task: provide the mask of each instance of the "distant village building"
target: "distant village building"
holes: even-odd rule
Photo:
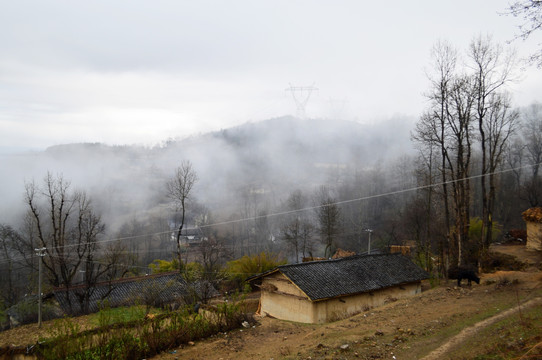
[[[400,254],[383,254],[366,256],[353,256],[331,260],[326,260],[279,266],[272,270],[249,278],[248,281],[259,286],[261,290],[260,305],[260,313],[280,319],[306,323],[323,323],[340,319],[382,304],[391,299],[398,299],[412,296],[421,292],[421,281],[428,278],[428,274],[406,257]]]
[[[204,241],[208,238],[204,235],[202,230],[198,227],[193,227],[189,228],[182,228],[181,235],[180,239],[182,244],[189,246],[199,246]],[[171,234],[171,240],[176,242],[177,234],[177,230],[174,230]]]
[[[527,231],[527,237],[526,248],[528,249],[542,251],[542,208],[538,207],[534,207],[527,210],[522,213],[523,218],[526,223]]]
[[[390,245],[389,248],[389,252],[392,253],[400,253],[407,256],[411,254],[411,246],[403,245]]]
[[[129,306],[137,304],[151,305],[157,307],[175,303],[178,305],[189,292],[188,286],[186,282],[176,270],[175,272],[162,273],[151,275],[117,279],[110,282],[104,282],[98,283],[89,290],[86,285],[81,285],[73,286],[68,289],[62,288],[58,288],[53,291],[54,296],[63,311],[67,314],[73,314],[90,313],[99,311],[101,306],[107,305],[109,307]]]
[[[105,307],[115,307],[137,305],[146,305],[156,307],[167,305],[181,306],[188,295],[193,296],[195,291],[199,296],[202,291],[206,291],[214,297],[219,293],[213,288],[208,290],[205,283],[188,284],[177,271],[152,275],[124,278],[98,283],[91,287],[80,285],[72,286],[68,289],[64,288],[56,288],[50,293],[46,294],[42,297],[43,301],[42,318],[48,320],[61,317],[65,315],[77,315],[96,312]],[[9,324],[0,324],[0,326],[13,327],[37,321],[38,295],[29,295],[6,311],[9,318]]]
[[[356,254],[356,253],[352,251],[344,250],[340,248],[338,248],[334,255],[333,254],[332,259],[336,259],[348,257],[357,255]]]

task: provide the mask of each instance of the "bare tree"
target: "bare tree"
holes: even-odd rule
[[[471,43],[468,53],[473,71],[474,87],[473,89],[476,103],[476,110],[474,114],[478,124],[479,139],[482,158],[481,171],[482,219],[482,248],[487,250],[492,238],[492,227],[493,209],[496,195],[495,188],[495,171],[502,159],[504,147],[513,131],[517,117],[517,113],[512,111],[509,98],[501,89],[512,80],[512,72],[514,64],[514,54],[505,54],[501,46],[495,44],[489,36],[485,37],[478,36]]]
[[[527,164],[531,166],[531,170],[529,178],[527,178],[523,187],[523,192],[531,207],[542,205],[542,180],[540,176],[539,171],[542,161],[542,104],[535,103],[523,110],[521,114],[523,131],[522,132],[525,154]]]
[[[316,209],[320,235],[322,243],[325,245],[324,256],[326,257],[330,257],[332,248],[340,231],[340,225],[341,217],[340,210],[335,199],[330,195],[329,190],[324,186],[322,186],[317,194],[317,199],[318,205]]]
[[[226,274],[221,269],[225,260],[231,258],[231,253],[226,246],[225,242],[221,239],[213,235],[202,241],[199,246],[199,250],[202,262],[202,273],[196,276],[196,282],[188,282],[189,286],[196,290],[197,299],[205,303],[212,297],[220,283],[222,281],[226,278]]]
[[[175,174],[167,183],[168,196],[173,202],[177,212],[180,212],[181,216],[179,222],[176,238],[177,246],[177,254],[179,263],[180,271],[183,272],[182,249],[181,238],[182,234],[182,230],[185,224],[187,204],[191,195],[192,189],[198,178],[196,172],[193,170],[191,162],[187,161],[183,161],[180,166],[176,169]]]
[[[432,72],[428,75],[430,83],[430,89],[426,96],[429,101],[429,108],[421,117],[412,136],[413,140],[420,144],[420,154],[425,158],[431,175],[433,166],[433,150],[439,153],[436,166],[439,170],[442,189],[441,198],[443,203],[445,231],[445,238],[439,242],[442,270],[447,271],[451,247],[451,218],[449,180],[451,175],[449,169],[450,149],[448,145],[450,138],[448,117],[449,119],[450,97],[451,87],[455,76],[458,53],[448,42],[437,42],[432,49]]]
[[[508,8],[508,14],[509,14],[515,17],[522,17],[524,22],[519,27],[520,33],[517,37],[526,40],[535,32],[542,29],[542,2],[539,0],[522,0],[518,1],[515,1],[510,4]],[[537,65],[539,68],[542,67],[542,49],[540,49],[529,57],[530,62]]]
[[[1,302],[8,307],[15,304],[19,297],[21,281],[16,281],[15,276],[16,273],[20,273],[21,264],[17,260],[15,246],[22,241],[20,234],[9,225],[0,224],[0,276],[2,280],[0,283],[0,296]]]
[[[29,238],[25,240],[35,246],[45,248],[46,256],[41,258],[49,279],[50,284],[57,287],[64,287],[69,306],[72,306],[68,291],[77,280],[78,272],[87,270],[88,276],[95,276],[90,273],[95,260],[94,257],[98,247],[97,243],[99,236],[103,234],[105,227],[100,218],[92,209],[91,202],[84,192],[69,192],[70,183],[64,180],[62,176],[53,177],[49,172],[43,181],[43,186],[39,186],[33,182],[26,184],[25,200],[29,210],[28,222]]]
[[[482,219],[482,233],[483,249],[488,250],[493,237],[493,223],[497,190],[497,170],[504,160],[506,148],[517,125],[518,112],[512,109],[510,100],[507,94],[503,93],[493,95],[490,101],[491,105],[487,118],[484,122],[483,126],[485,130],[487,145],[487,156],[485,164],[485,174],[488,178],[488,186],[485,205],[486,207],[485,218]]]
[[[301,252],[302,257],[306,257],[308,252],[312,251],[311,243],[311,239],[314,227],[310,221],[302,210],[307,206],[307,199],[299,189],[291,193],[287,201],[287,210],[291,212],[281,228],[281,238],[295,253],[296,262],[299,262]]]
[[[413,139],[419,143],[424,159],[431,159],[434,149],[440,152],[441,161],[439,170],[441,175],[446,226],[449,234],[451,255],[459,267],[464,262],[472,262],[478,260],[470,256],[477,251],[487,249],[492,239],[493,218],[497,181],[496,171],[502,162],[505,149],[514,130],[517,117],[516,112],[512,111],[509,97],[504,90],[507,83],[513,80],[514,56],[504,52],[503,48],[493,42],[491,38],[479,36],[472,41],[467,52],[467,61],[458,67],[457,54],[449,45],[441,43],[436,44],[433,52],[435,77],[431,78],[431,89],[428,95],[430,102],[429,107],[417,125]],[[475,192],[470,179],[476,165],[474,161],[476,144],[480,144],[481,162],[480,171],[481,203],[483,240],[474,244],[469,237],[470,215]],[[471,253],[464,252],[466,245]]]

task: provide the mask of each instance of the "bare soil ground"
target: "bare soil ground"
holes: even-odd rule
[[[503,318],[518,316],[517,308],[519,304],[525,304],[523,308],[542,306],[542,273],[540,269],[541,254],[524,253],[524,246],[501,246],[493,250],[514,254],[521,259],[528,259],[531,266],[522,272],[503,271],[481,275],[481,285],[457,287],[455,282],[442,283],[431,289],[429,283],[424,284],[425,291],[413,298],[395,301],[343,320],[322,325],[293,323],[265,317],[259,318],[249,327],[225,333],[168,351],[152,359],[157,360],[192,359],[298,359],[399,359],[455,359],[454,349],[460,348],[465,341],[474,337],[485,327]],[[39,330],[36,325],[29,325],[0,333],[0,345],[24,345],[34,343],[41,336],[45,336],[53,325],[48,322]],[[85,316],[75,319],[83,327],[89,326]],[[542,322],[533,324],[537,328],[542,335]],[[530,354],[536,356],[531,358],[542,358],[542,352],[539,357],[534,349]]]
[[[254,327],[223,334],[172,350],[152,359],[159,360],[190,359],[325,359],[422,359],[455,359],[453,349],[472,337],[481,329],[506,317],[517,315],[518,303],[529,307],[542,306],[542,272],[538,270],[542,257],[539,253],[526,252],[523,246],[499,246],[492,249],[516,256],[531,265],[524,272],[502,271],[481,275],[481,284],[468,287],[457,287],[455,281],[444,283],[413,298],[396,301],[341,321],[321,325],[293,323],[265,317],[258,320]],[[533,352],[530,359],[542,358],[542,353]],[[538,327],[542,335],[542,323],[537,323]]]

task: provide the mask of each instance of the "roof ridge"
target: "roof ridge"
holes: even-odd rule
[[[303,266],[308,264],[317,263],[335,262],[352,260],[355,259],[369,257],[375,257],[390,256],[403,255],[400,253],[383,253],[385,254],[379,253],[381,254],[358,254],[346,257],[339,258],[335,259],[330,258],[325,260],[315,260],[306,262],[296,263],[290,264],[280,265],[273,269],[290,267],[299,266]]]
[[[152,274],[120,278],[109,281],[101,281],[96,283],[91,286],[96,287],[104,285],[112,285],[125,283],[134,282],[146,279],[150,279],[163,277],[177,274],[177,276],[181,274],[177,271],[171,271],[167,272],[159,273]],[[83,289],[88,287],[88,285],[83,283],[84,284],[79,284],[71,286],[68,289],[64,286],[54,287],[53,292],[65,291],[69,290],[78,289]]]

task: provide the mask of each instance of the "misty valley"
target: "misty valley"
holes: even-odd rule
[[[444,169],[452,181],[445,179],[434,141],[423,141],[428,121],[396,117],[377,124],[367,125],[346,121],[282,117],[182,139],[170,139],[155,147],[115,146],[95,143],[56,145],[44,151],[3,156],[2,160],[9,172],[4,181],[7,191],[2,206],[2,254],[0,270],[4,278],[2,292],[4,306],[12,306],[36,291],[39,260],[44,261],[44,294],[54,289],[84,286],[80,298],[72,300],[72,314],[89,312],[93,287],[118,279],[180,270],[189,283],[198,284],[187,303],[205,301],[214,294],[242,288],[247,277],[270,269],[279,264],[300,262],[304,259],[329,258],[335,253],[360,254],[387,252],[394,245],[410,249],[413,260],[436,277],[444,273],[442,258],[459,259],[466,264],[482,264],[484,244],[479,174],[480,152],[472,148],[471,170],[458,179],[445,164]],[[530,171],[535,165],[527,150],[540,143],[531,133],[517,131],[510,139],[492,176],[496,176],[491,242],[501,241],[510,230],[523,228],[522,211],[539,203],[540,178]],[[457,191],[459,182],[472,185],[468,201],[468,241],[454,242],[462,214],[452,212],[450,204],[460,199],[444,191],[447,186]],[[541,125],[541,107],[536,105],[517,111],[517,119],[527,127]]]

